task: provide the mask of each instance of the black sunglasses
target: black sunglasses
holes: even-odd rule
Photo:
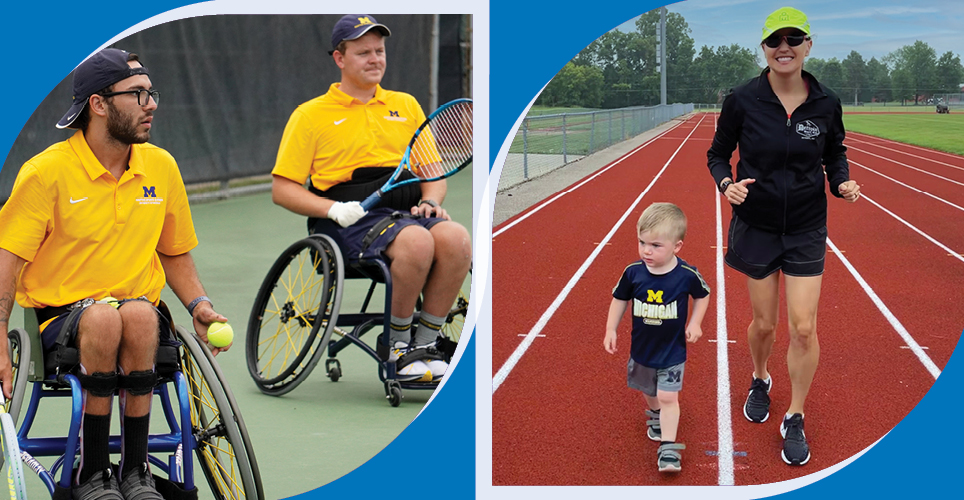
[[[810,39],[810,37],[806,35],[785,35],[781,36],[775,35],[771,35],[762,42],[768,47],[773,48],[778,48],[781,44],[783,40],[786,40],[788,46],[793,47],[799,46],[805,41]]]
[[[159,92],[155,90],[138,89],[136,90],[132,90],[115,92],[111,92],[99,94],[103,97],[109,97],[124,94],[136,94],[138,105],[143,106],[148,106],[150,97],[154,99],[155,104],[159,104]]]

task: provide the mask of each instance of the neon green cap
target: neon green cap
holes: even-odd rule
[[[803,32],[807,35],[810,35],[810,26],[806,15],[801,11],[791,7],[782,7],[769,15],[765,22],[762,33],[762,39],[765,39],[778,30],[786,28],[794,28]]]

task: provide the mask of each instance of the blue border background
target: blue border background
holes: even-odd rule
[[[516,119],[546,82],[576,53],[600,35],[632,17],[661,5],[659,1],[614,1],[587,11],[585,2],[540,0],[536,2],[491,0],[491,11],[490,158],[495,158]],[[6,6],[0,37],[8,53],[0,90],[6,97],[4,119],[0,126],[0,151],[5,156],[33,110],[76,64],[110,38],[147,18],[194,2],[175,0],[111,4],[89,4],[59,0]],[[476,343],[474,335],[458,368],[430,406],[401,435],[380,454],[342,479],[296,498],[322,498],[322,493],[342,498],[366,498],[389,495],[434,494],[452,498],[472,498],[475,493],[475,417],[474,388]],[[955,419],[964,409],[960,395],[964,383],[957,349],[944,371],[922,402],[876,447],[844,469],[826,479],[778,497],[793,498],[861,496],[892,497],[909,495],[944,496],[959,495],[964,479],[957,466],[964,437],[956,432]],[[432,472],[418,471],[411,478],[386,476],[387,471],[400,471],[391,457],[404,450],[427,446],[423,435],[443,435],[434,446],[445,457]],[[410,489],[406,486],[414,481],[433,485]],[[840,422],[840,426],[859,426],[862,422]]]

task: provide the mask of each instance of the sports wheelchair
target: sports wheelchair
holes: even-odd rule
[[[195,458],[216,499],[264,499],[259,469],[245,425],[226,380],[208,348],[200,343],[195,335],[175,325],[176,342],[166,348],[165,363],[158,355],[157,382],[154,391],[168,428],[168,433],[150,434],[148,450],[158,490],[167,499],[196,499],[198,495],[195,479]],[[5,439],[4,450],[19,450],[21,462],[37,474],[53,499],[69,498],[72,475],[79,449],[83,399],[81,386],[76,375],[62,372],[44,356],[34,310],[24,310],[25,328],[12,329],[8,334],[13,374],[13,396],[4,406],[15,423],[26,395],[28,382],[32,384],[29,403],[16,434],[16,445]],[[70,422],[67,437],[29,437],[41,399],[51,397],[71,398]],[[121,453],[121,436],[111,436],[109,442],[110,453]],[[57,457],[48,468],[34,457]],[[4,422],[4,433],[10,431]]]
[[[399,381],[396,374],[396,361],[391,357],[388,337],[392,291],[392,279],[387,262],[378,258],[357,260],[347,265],[339,244],[340,239],[332,221],[323,221],[322,230],[290,245],[272,265],[259,290],[249,318],[246,340],[246,358],[249,371],[259,389],[265,394],[279,396],[291,391],[307,378],[326,352],[325,368],[328,378],[336,383],[343,374],[338,352],[351,345],[357,346],[377,362],[379,378],[383,382],[386,398],[393,407],[399,406],[403,397],[402,389],[436,389],[440,381],[421,382]],[[450,362],[456,348],[468,308],[468,300],[461,294],[447,316],[438,347],[446,362]],[[354,280],[369,281],[360,312],[345,314],[340,311],[345,282]],[[384,306],[382,311],[368,311],[378,284],[384,284]],[[363,340],[362,336],[374,330],[379,333],[374,347]]]

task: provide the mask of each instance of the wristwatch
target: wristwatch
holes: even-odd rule
[[[434,208],[439,208],[439,204],[433,200],[429,199],[425,199],[419,201],[418,205],[427,204]]]
[[[729,179],[728,179],[726,180],[725,180],[720,184],[719,191],[722,195],[726,190],[732,183],[733,185],[733,181]]]

